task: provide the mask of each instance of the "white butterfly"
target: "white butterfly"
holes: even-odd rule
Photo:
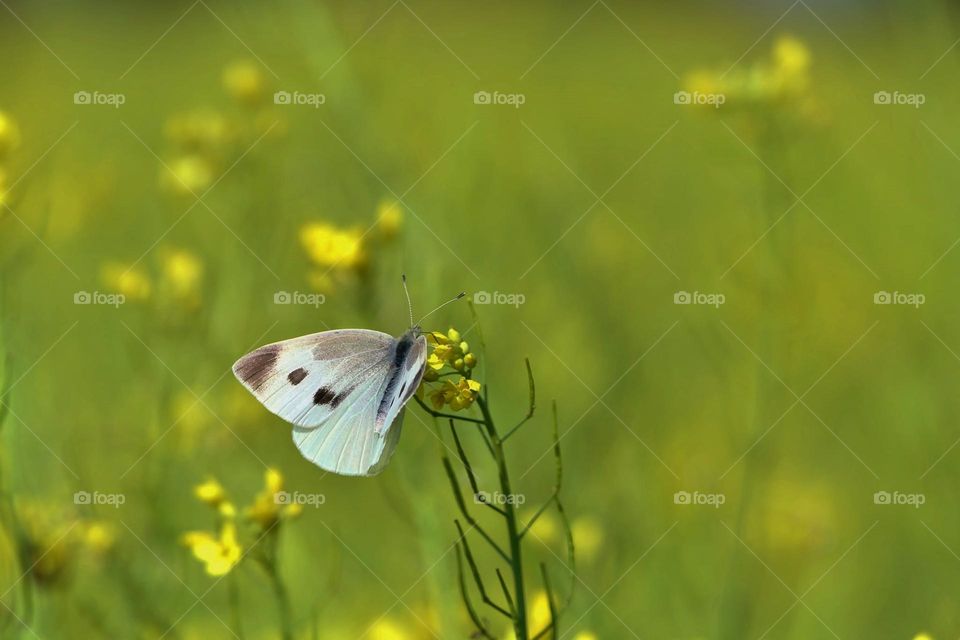
[[[325,331],[262,346],[239,359],[233,366],[234,375],[271,412],[294,425],[293,439],[303,456],[321,468],[341,475],[374,476],[386,466],[399,440],[404,407],[417,390],[425,369],[427,353],[426,339],[418,324],[413,324],[411,312],[411,328],[398,339],[381,332],[363,329],[346,329]]]

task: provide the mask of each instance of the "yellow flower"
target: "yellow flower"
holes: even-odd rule
[[[116,539],[116,532],[112,526],[102,522],[90,522],[85,524],[82,531],[82,541],[90,550],[100,554],[104,553],[112,548]]]
[[[800,41],[789,36],[785,36],[778,39],[774,46],[774,50],[773,54],[775,65],[780,71],[793,74],[804,73],[809,69],[811,59],[811,55],[808,48]]]
[[[162,277],[161,284],[166,293],[172,297],[176,302],[192,309],[200,306],[200,292],[204,269],[203,264],[197,256],[188,251],[180,249],[170,249],[165,251],[162,260]]]
[[[475,367],[477,362],[476,356],[470,352],[469,344],[461,339],[461,333],[454,328],[450,328],[446,335],[439,332],[427,332],[426,337],[428,342],[432,347],[432,351],[427,360],[428,367],[439,372],[446,364],[459,371],[466,371]]]
[[[407,640],[413,637],[407,633],[404,629],[395,622],[387,618],[382,618],[373,624],[366,635],[372,640]]]
[[[163,168],[161,176],[162,182],[170,189],[180,195],[199,195],[214,182],[214,171],[210,162],[201,155],[184,155],[173,160],[167,167]]]
[[[574,541],[574,545],[578,559],[589,561],[593,559],[603,543],[604,533],[599,523],[594,519],[588,516],[577,518],[571,525],[571,531]]]
[[[152,287],[150,279],[144,271],[134,266],[129,266],[115,262],[109,262],[102,267],[101,272],[102,281],[110,290],[123,295],[129,300],[140,301],[147,299],[150,295]]]
[[[260,104],[266,95],[266,84],[264,75],[259,66],[250,61],[243,61],[232,64],[225,69],[222,78],[223,85],[226,91],[238,102],[246,105],[253,106]]]
[[[931,636],[925,633],[921,633],[917,635],[916,635],[913,640],[933,640]]]
[[[362,232],[358,229],[341,230],[329,224],[323,223],[311,223],[306,225],[301,229],[300,236],[301,241],[310,259],[320,266],[332,268],[336,267],[345,269],[359,268],[365,265],[366,257],[362,242]]]
[[[553,513],[545,510],[530,528],[529,533],[533,535],[535,539],[546,544],[553,544],[559,539],[560,529],[559,523]],[[524,514],[523,520],[526,522],[535,515],[535,510]],[[578,556],[580,552],[580,548],[576,548]]]
[[[0,111],[0,160],[4,160],[11,153],[19,147],[20,141],[20,133],[19,128],[14,120],[9,115],[4,112]]]
[[[264,482],[265,488],[255,496],[253,503],[245,511],[245,516],[250,520],[257,523],[264,530],[271,528],[278,520],[295,518],[302,513],[302,504],[290,504],[283,493],[283,478],[281,473],[275,469],[270,468],[265,471]]]
[[[574,640],[598,640],[598,636],[594,633],[589,631],[581,631],[574,636]]]
[[[195,496],[202,502],[210,506],[217,507],[225,500],[226,494],[222,485],[215,479],[211,477],[201,484],[195,486],[194,491]]]
[[[450,407],[454,412],[465,409],[472,405],[479,393],[482,385],[478,382],[461,376],[456,384],[446,379],[439,388],[430,392],[430,400],[436,410],[442,409],[445,405]]]
[[[206,531],[190,532],[183,536],[183,543],[190,548],[193,555],[204,564],[206,573],[212,576],[221,576],[227,574],[240,560],[242,553],[241,547],[237,541],[237,534],[235,522],[227,520],[222,526],[219,538]]]
[[[377,227],[382,236],[389,239],[395,237],[399,232],[401,228],[403,220],[403,211],[398,201],[386,199],[380,202],[377,209]]]

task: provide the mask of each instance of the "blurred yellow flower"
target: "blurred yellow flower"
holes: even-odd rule
[[[300,239],[310,259],[318,265],[330,268],[356,269],[365,265],[366,257],[362,241],[362,232],[358,229],[339,229],[327,223],[309,223],[300,230]]]
[[[231,64],[224,70],[222,78],[224,89],[239,103],[250,106],[254,106],[262,103],[267,92],[266,87],[266,79],[259,66],[251,61],[242,61]]]
[[[116,530],[110,525],[103,522],[89,522],[84,524],[82,531],[82,540],[86,547],[96,553],[100,554],[104,553],[112,548],[116,539]]]
[[[388,199],[384,199],[379,204],[377,208],[377,228],[382,236],[389,239],[395,237],[399,232],[402,226],[403,218],[403,212],[400,203],[394,200]]]
[[[809,71],[811,64],[811,55],[808,47],[801,40],[788,36],[782,36],[775,41],[769,60],[758,61],[748,66],[738,66],[721,74],[715,70],[697,70],[686,75],[683,84],[683,89],[691,94],[716,98],[691,101],[692,104],[713,107],[718,105],[717,97],[723,96],[719,104],[725,108],[749,106],[770,106],[783,101],[800,97],[807,91],[809,84]]]
[[[920,633],[913,638],[913,640],[933,640],[931,636],[925,633]]]
[[[598,636],[594,633],[589,631],[581,631],[574,636],[574,640],[598,640]]]
[[[202,261],[194,254],[184,249],[168,249],[162,253],[162,271],[160,284],[163,291],[177,303],[191,309],[199,307],[201,299],[201,287],[204,270]]]
[[[236,524],[229,520],[223,523],[219,537],[205,531],[189,532],[183,536],[183,543],[189,547],[194,557],[203,563],[207,574],[213,576],[221,576],[227,574],[239,561],[242,555],[242,551],[237,539]]]
[[[366,636],[373,640],[407,640],[413,637],[406,632],[398,623],[387,618],[382,618],[374,623],[370,628]]]
[[[571,530],[574,542],[574,546],[578,559],[589,561],[593,559],[603,544],[604,534],[603,530],[599,523],[594,518],[586,516],[575,519],[571,525]]]
[[[551,511],[544,511],[529,529],[529,533],[537,540],[545,544],[553,544],[559,540],[560,528],[559,522]],[[521,520],[528,523],[535,514],[536,510],[530,510],[522,515]],[[579,547],[576,552],[579,554]]]
[[[168,166],[162,169],[161,180],[164,185],[179,195],[201,195],[203,191],[214,182],[214,171],[210,162],[201,155],[185,155],[174,159]]]
[[[202,502],[210,506],[217,507],[225,500],[226,494],[222,485],[215,479],[211,477],[208,480],[194,487],[194,495]]]
[[[17,124],[7,113],[0,111],[0,161],[6,159],[8,155],[17,149],[20,143],[20,131]]]
[[[146,273],[134,265],[127,265],[116,262],[108,262],[101,268],[101,278],[105,286],[115,293],[119,293],[125,296],[127,300],[140,301],[147,299],[151,293],[152,287],[150,279]]]
[[[549,625],[551,621],[549,602],[546,592],[539,590],[528,602],[528,628],[532,637],[539,633]],[[511,629],[506,635],[506,640],[516,640],[515,632]]]
[[[269,467],[264,474],[264,489],[256,495],[252,504],[246,508],[245,515],[248,519],[256,523],[264,530],[270,529],[278,520],[291,519],[301,515],[303,505],[290,503],[283,491],[283,478],[280,472]]]

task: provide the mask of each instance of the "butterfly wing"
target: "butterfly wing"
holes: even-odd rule
[[[403,407],[416,391],[424,370],[426,359],[426,339],[422,336],[414,337],[408,334],[399,340],[392,355],[389,374],[383,378],[371,378],[361,387],[357,388],[357,399],[354,403],[341,405],[324,424],[314,429],[294,428],[293,438],[304,457],[320,467],[339,474],[371,476],[378,474],[385,467],[398,443],[401,431]]]
[[[240,358],[233,366],[234,375],[270,412],[299,427],[317,427],[327,421],[342,406],[347,405],[362,392],[369,392],[385,382],[390,371],[397,340],[388,334],[367,330],[348,329],[323,332],[266,345]]]

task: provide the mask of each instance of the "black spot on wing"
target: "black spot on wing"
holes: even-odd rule
[[[353,389],[347,389],[338,394],[329,387],[323,386],[318,389],[314,396],[314,403],[317,405],[328,405],[333,409],[339,406],[349,395]]]
[[[321,405],[331,404],[335,399],[337,394],[331,389],[329,387],[323,386],[317,390],[314,396],[314,404]]]
[[[279,345],[267,345],[248,354],[239,360],[234,366],[234,373],[241,381],[250,386],[253,390],[258,391],[273,374],[278,357],[281,349]]]
[[[290,382],[294,385],[298,385],[307,375],[307,371],[302,367],[290,372],[287,377]]]

